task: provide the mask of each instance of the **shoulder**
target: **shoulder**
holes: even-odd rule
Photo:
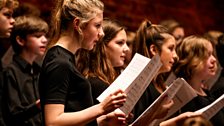
[[[110,85],[109,84],[105,82],[98,77],[88,77],[89,82],[91,83],[92,87],[99,88],[99,87],[102,88],[106,88]]]
[[[68,57],[61,55],[57,55],[56,53],[52,53],[47,55],[46,56],[44,59],[42,66],[43,69],[62,69],[67,70],[72,68],[73,67],[74,67],[73,61],[72,63],[69,59],[70,58],[66,58]]]

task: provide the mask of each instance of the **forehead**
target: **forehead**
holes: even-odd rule
[[[161,34],[165,39],[164,40],[164,44],[168,43],[172,43],[176,45],[176,43],[175,38],[171,35],[167,33],[163,33]]]
[[[0,9],[0,13],[10,12],[11,14],[13,12],[13,8],[5,7],[4,7]]]
[[[120,29],[119,33],[118,31],[116,35],[111,41],[119,39],[124,40],[126,42],[127,41],[127,37],[126,32],[123,28],[121,31]]]
[[[103,12],[102,11],[98,11],[95,16],[96,17],[94,17],[88,22],[91,23],[98,22],[102,22],[103,20]]]
[[[205,44],[206,47],[209,51],[213,51],[213,47],[211,42],[207,41]],[[207,43],[207,44],[206,45],[206,43]]]

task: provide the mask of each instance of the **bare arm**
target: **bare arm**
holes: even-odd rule
[[[46,126],[66,126],[64,125],[80,126],[85,125],[90,122],[94,120],[100,116],[106,114],[115,110],[115,109],[120,107],[123,106],[123,105],[126,100],[126,95],[120,90],[119,90],[114,93],[110,95],[102,102],[98,104],[85,109],[80,111],[74,112],[64,112],[64,105],[62,104],[47,104],[44,106],[45,116],[45,120]]]
[[[175,124],[179,121],[186,119],[190,117],[198,116],[202,114],[198,113],[190,112],[186,112],[184,113],[183,113],[175,117],[162,122],[161,124],[160,122],[160,126],[175,126],[178,124]]]

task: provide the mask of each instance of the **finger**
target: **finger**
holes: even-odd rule
[[[120,89],[119,89],[117,90],[113,93],[112,94],[112,95],[116,95],[120,93],[124,93],[125,92]]]
[[[124,106],[123,105],[126,101],[126,99],[120,99],[112,101],[112,104],[116,104],[120,105]]]
[[[116,95],[114,95],[111,97],[113,101],[114,100],[125,99],[127,96],[125,93],[120,93]]]

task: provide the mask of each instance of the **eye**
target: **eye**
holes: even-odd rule
[[[46,35],[44,34],[46,33],[40,33],[42,32],[38,33],[34,33],[33,36],[37,38],[39,38]]]
[[[96,28],[101,28],[102,24],[100,23],[98,23],[94,26],[96,26]]]
[[[5,15],[4,16],[8,17],[6,18],[11,18],[12,17],[12,13],[8,12],[7,12],[3,14]]]
[[[168,47],[172,52],[175,48],[175,46],[174,45]]]
[[[122,46],[123,44],[124,46],[124,42],[125,41],[121,40],[116,42],[117,44]]]

